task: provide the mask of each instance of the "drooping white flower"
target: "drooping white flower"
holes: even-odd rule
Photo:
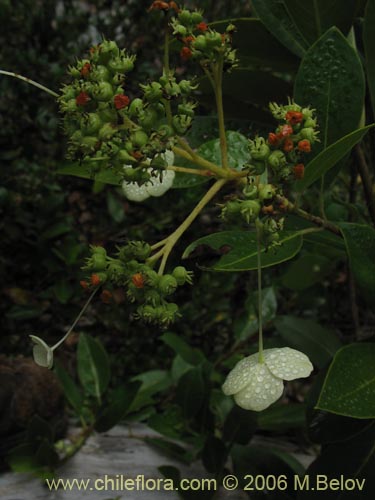
[[[139,202],[143,201],[151,196],[156,197],[162,196],[165,192],[171,188],[175,176],[175,172],[171,170],[166,170],[161,173],[161,181],[159,176],[153,177],[146,183],[140,186],[135,182],[124,181],[122,185],[123,191],[125,195],[129,200]],[[161,155],[166,161],[168,166],[172,166],[174,162],[174,153],[168,150]],[[124,168],[132,168],[132,165],[124,165]],[[153,169],[149,168],[147,172],[151,173]]]
[[[294,379],[308,377],[312,371],[313,367],[308,357],[302,352],[286,347],[284,348],[277,348],[267,349],[263,351],[263,362],[259,363],[259,354],[257,353],[249,356],[239,361],[229,374],[222,388],[225,395],[233,395],[236,403],[241,407],[247,410],[262,411],[276,401],[282,395],[284,386],[283,380],[289,381]]]
[[[34,343],[33,350],[33,354],[34,360],[37,365],[51,369],[53,365],[53,352],[54,348],[49,347],[42,339],[34,335],[30,335],[30,336]]]

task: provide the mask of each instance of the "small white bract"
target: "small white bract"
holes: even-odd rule
[[[122,185],[123,191],[125,195],[129,200],[139,202],[143,201],[151,196],[156,197],[162,196],[167,191],[171,188],[175,176],[175,172],[171,170],[166,170],[161,173],[162,179],[161,181],[159,177],[153,177],[146,183],[140,186],[135,182],[130,182],[124,181]],[[174,155],[172,151],[166,151],[163,155],[169,167],[172,166],[174,161]],[[131,165],[124,165],[124,168],[132,168]],[[147,170],[151,173],[152,169],[151,168]]]
[[[259,363],[259,354],[257,353],[247,357],[238,362],[228,375],[226,380],[222,387],[224,394],[228,396],[233,395],[236,403],[243,409],[257,411],[262,411],[276,401],[283,394],[283,379],[288,381],[294,379],[308,377],[312,371],[313,367],[308,357],[303,353],[293,349],[286,347],[284,348],[277,348],[267,349],[263,351],[264,362]]]

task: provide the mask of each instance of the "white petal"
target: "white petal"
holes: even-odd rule
[[[157,197],[162,196],[165,192],[171,188],[175,175],[175,171],[163,171],[161,175],[162,175],[162,181],[159,177],[151,177],[150,181],[145,184],[148,194],[152,196]]]
[[[143,201],[148,198],[150,196],[146,189],[145,185],[143,185],[139,186],[137,183],[124,181],[122,185],[122,188],[125,195],[129,200],[139,202]]]
[[[258,364],[258,353],[249,356],[244,358],[238,362],[228,375],[224,384],[223,383],[222,389],[225,395],[232,395],[238,392],[246,386],[250,381],[252,377],[254,367]]]
[[[173,151],[169,150],[166,150],[161,156],[164,158],[167,163],[168,166],[172,166],[174,163],[174,155]]]
[[[272,373],[275,376],[285,380],[292,380],[294,379],[308,377],[313,370],[313,366],[307,356],[301,352],[286,346],[285,348],[280,348],[268,349],[264,351],[264,356],[265,362]]]
[[[244,388],[234,395],[235,402],[242,408],[246,410],[259,411],[263,410],[279,399],[283,392],[283,381],[279,378],[275,377],[269,370],[265,363],[260,364],[258,362],[255,367],[252,368],[250,381]]]
[[[33,348],[33,355],[35,363],[40,366],[48,368],[52,368],[53,362],[53,351],[43,340],[36,336],[30,334],[30,338],[34,341],[35,344]]]

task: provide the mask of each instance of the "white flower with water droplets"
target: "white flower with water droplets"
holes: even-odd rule
[[[122,185],[123,191],[125,195],[129,200],[139,202],[143,201],[151,196],[156,197],[162,196],[164,193],[172,187],[175,174],[175,172],[171,170],[164,170],[161,174],[161,181],[159,177],[151,177],[151,179],[144,184],[140,186],[135,182],[124,181]],[[174,153],[168,150],[162,155],[166,161],[168,166],[172,166],[174,161]],[[132,165],[124,165],[124,168],[132,168]],[[151,173],[153,169],[149,168],[147,172]]]
[[[277,348],[267,349],[263,351],[263,362],[259,363],[259,353],[253,354],[239,361],[228,375],[226,380],[222,387],[224,394],[228,396],[233,395],[236,403],[243,409],[257,411],[262,411],[276,401],[283,394],[283,380],[289,381],[294,379],[308,377],[312,371],[313,367],[308,357],[303,353],[293,349],[287,347],[283,348]]]

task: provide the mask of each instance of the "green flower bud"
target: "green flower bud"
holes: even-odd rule
[[[206,37],[203,35],[198,35],[194,41],[193,43],[193,47],[196,51],[197,50],[204,52],[206,50],[207,46]]]
[[[98,49],[99,56],[98,60],[100,64],[107,64],[109,60],[113,57],[117,57],[119,54],[119,49],[116,43],[117,42],[104,40],[99,46]]]
[[[172,124],[175,131],[177,135],[183,135],[186,133],[192,122],[192,118],[190,116],[184,115],[174,115],[172,119]]]
[[[79,107],[77,105],[75,97],[74,99],[70,99],[67,101],[61,101],[60,106],[61,104],[61,109],[63,112],[70,113],[74,112],[79,111]]]
[[[134,64],[132,59],[128,57],[123,58],[119,57],[115,57],[117,58],[112,59],[108,62],[108,66],[109,68],[112,72],[123,73],[129,72],[134,68]]]
[[[142,130],[138,130],[133,133],[132,133],[130,138],[133,144],[137,147],[141,148],[145,146],[147,144],[148,140],[148,135]]]
[[[170,82],[165,85],[164,89],[167,94],[172,97],[176,97],[181,94],[180,86],[175,82]]]
[[[98,138],[93,136],[86,136],[85,138],[84,136],[80,142],[80,146],[82,147],[83,151],[87,152],[91,151],[95,149],[98,143]]]
[[[136,98],[131,101],[128,111],[130,116],[133,117],[138,115],[143,109],[143,102],[140,98]]]
[[[103,122],[116,123],[117,123],[117,116],[116,111],[110,108],[109,108],[107,103],[100,103],[97,112]]]
[[[250,145],[250,152],[252,159],[257,160],[266,160],[270,154],[270,149],[268,145],[263,137],[257,137],[254,141],[252,140],[249,141]]]
[[[249,184],[251,185],[247,185],[243,190],[243,193],[246,198],[251,199],[256,199],[258,196],[258,189],[256,185],[254,184]]]
[[[117,128],[114,128],[112,124],[108,123],[107,123],[99,130],[99,134],[98,135],[100,140],[105,141],[109,140],[117,132]]]
[[[206,32],[205,36],[207,45],[210,48],[216,48],[221,47],[222,43],[222,39],[221,34],[215,31],[211,32]]]
[[[309,127],[307,128],[305,128],[301,129],[300,134],[301,137],[310,141],[310,143],[313,143],[317,141],[318,136],[318,132],[313,129],[314,128]]]
[[[146,100],[152,103],[158,101],[162,98],[163,94],[162,87],[159,82],[152,82],[152,83],[145,85],[140,85],[142,89],[144,92],[144,96]]]
[[[134,163],[134,159],[126,150],[122,149],[118,151],[117,156],[118,160],[125,163],[126,164],[130,162],[130,163]],[[125,169],[128,170],[132,170],[130,169]]]
[[[315,129],[317,125],[317,121],[315,119],[311,118],[307,118],[304,123],[304,127],[308,128],[312,128]]]
[[[178,106],[178,113],[182,115],[186,115],[190,117],[194,117],[194,110],[196,106],[196,104],[194,103],[184,103],[179,105]]]
[[[142,118],[140,118],[139,122],[143,129],[150,130],[155,124],[155,123],[158,119],[158,114],[156,110],[156,109],[149,107],[146,110],[145,108]]]
[[[80,122],[83,133],[89,135],[95,134],[101,127],[103,123],[98,113],[90,113],[82,117]]]
[[[98,100],[101,101],[110,101],[113,97],[113,92],[112,85],[108,82],[99,82],[94,88],[92,92],[94,97]]]
[[[269,165],[273,168],[277,168],[286,164],[287,162],[285,155],[281,150],[275,150],[269,155],[268,160]]]
[[[181,10],[178,15],[178,20],[181,24],[185,26],[189,26],[190,23],[191,25],[192,20],[192,16],[189,10],[183,9],[185,10]]]
[[[146,303],[153,305],[155,308],[155,306],[159,306],[161,302],[161,298],[159,292],[158,292],[155,290],[146,290],[145,293],[145,299]]]
[[[196,11],[195,11],[191,13],[191,20],[194,25],[196,25],[202,22],[203,18],[202,14],[200,12]]]
[[[158,287],[161,277],[157,272],[152,269],[149,269],[145,270],[146,281],[148,285],[149,285],[152,287]]]
[[[234,215],[240,213],[241,205],[241,204],[240,200],[233,200],[235,201],[230,201],[226,203],[222,210],[222,216],[224,217],[227,215]]]
[[[259,184],[258,188],[258,192],[259,198],[261,201],[268,200],[272,199],[275,195],[276,191],[273,185],[269,184]]]
[[[177,24],[174,29],[173,34],[184,37],[186,36],[188,32],[185,26]]]
[[[172,294],[176,289],[178,285],[177,282],[176,278],[171,275],[164,275],[160,277],[160,280],[158,284],[158,288],[161,293],[166,296]]]
[[[178,266],[173,270],[172,274],[175,279],[176,279],[177,283],[179,286],[183,285],[186,283],[192,284],[192,273],[188,271],[182,266]]]
[[[109,82],[111,79],[111,75],[109,71],[106,66],[101,65],[97,65],[90,74],[90,80],[98,82]]]
[[[248,224],[255,221],[258,216],[260,212],[260,205],[258,201],[254,200],[245,200],[241,203],[240,207],[240,211],[242,216]]]
[[[174,135],[174,130],[169,125],[165,124],[164,124],[159,127],[158,128],[158,133],[161,137],[166,138],[170,137]]]
[[[105,256],[97,254],[93,254],[89,260],[90,263],[90,267],[95,271],[103,271],[106,269],[107,265],[107,261]]]
[[[189,80],[182,80],[179,82],[179,86],[182,94],[187,95],[197,88],[197,86],[192,84]]]

